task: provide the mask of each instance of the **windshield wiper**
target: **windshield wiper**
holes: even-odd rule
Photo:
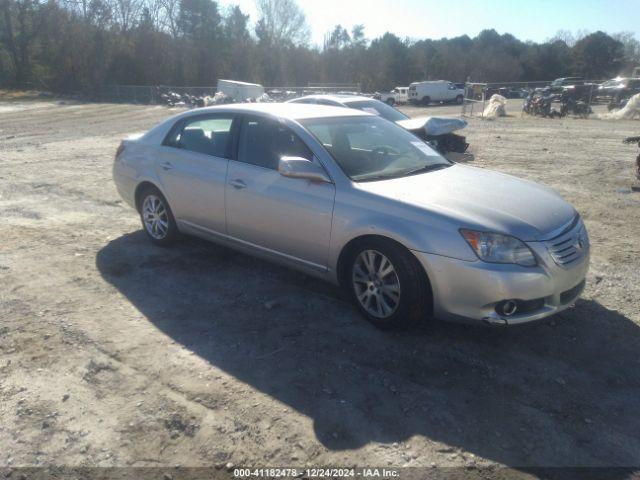
[[[443,168],[449,167],[451,165],[449,164],[442,163],[440,164],[434,164],[425,166],[412,170],[405,172],[403,176],[415,175],[416,174],[423,173],[436,170]]]
[[[435,170],[451,166],[450,164],[434,164],[432,165],[425,166],[406,172],[400,172],[392,174],[369,176],[363,178],[355,179],[356,181],[363,182],[382,180],[393,179],[400,178],[408,176]]]

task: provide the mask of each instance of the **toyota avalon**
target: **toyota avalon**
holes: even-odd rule
[[[353,109],[292,103],[288,104],[238,104],[192,110],[170,118],[143,135],[123,141],[117,151],[113,172],[117,189],[124,200],[139,212],[143,228],[152,244],[168,247],[182,234],[199,236],[300,270],[345,287],[363,316],[380,328],[405,327],[425,318],[507,325],[539,320],[571,306],[583,290],[589,263],[589,240],[582,220],[574,208],[548,187],[500,173],[450,162],[416,136],[382,117]]]

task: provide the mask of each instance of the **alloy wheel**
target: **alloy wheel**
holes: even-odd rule
[[[377,318],[388,318],[396,311],[400,303],[401,288],[399,278],[394,266],[388,258],[377,250],[364,250],[357,256],[353,265],[352,278],[353,287],[357,300],[367,313]]]
[[[169,218],[167,210],[162,200],[156,195],[151,194],[145,197],[142,207],[142,215],[145,228],[151,237],[157,240],[161,240],[166,237],[169,229]]]

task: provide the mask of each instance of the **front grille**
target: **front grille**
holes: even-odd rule
[[[580,294],[585,285],[585,280],[584,280],[574,287],[566,291],[561,293],[560,300],[561,304],[565,304],[571,301]]]
[[[588,252],[589,244],[588,236],[582,220],[579,219],[566,231],[553,239],[546,242],[547,248],[551,256],[556,263],[561,266],[567,266],[584,256]]]

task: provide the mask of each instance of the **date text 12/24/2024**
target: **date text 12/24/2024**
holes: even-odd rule
[[[394,478],[399,477],[399,470],[391,468],[292,468],[237,468],[232,471],[235,478],[308,478]]]

